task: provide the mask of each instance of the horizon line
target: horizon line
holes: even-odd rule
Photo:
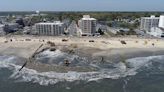
[[[70,11],[72,10],[67,11],[63,11],[57,10],[59,11],[46,10],[12,10],[8,11],[10,10],[3,11],[5,10],[1,10],[0,12],[34,12],[38,11],[43,12],[162,12],[160,13],[164,12],[164,11],[146,11],[142,10],[134,11],[127,11],[129,10],[125,11],[120,11],[122,10],[118,11],[119,10],[111,11],[93,11],[95,10],[91,11],[84,11],[78,10],[80,11]]]

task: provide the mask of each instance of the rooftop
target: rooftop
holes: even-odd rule
[[[159,19],[159,17],[155,17],[155,15],[151,15],[150,17],[143,17],[141,18],[148,19]]]
[[[59,21],[56,21],[52,22],[43,22],[37,23],[35,24],[46,25],[62,25],[63,23]]]
[[[97,20],[94,18],[82,18],[82,20]]]
[[[82,21],[83,20],[97,20],[95,18],[91,18],[90,15],[83,15]]]

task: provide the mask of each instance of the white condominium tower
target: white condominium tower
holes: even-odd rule
[[[141,29],[146,31],[147,32],[148,30],[149,32],[152,27],[158,27],[159,23],[159,17],[152,16],[150,17],[142,17],[141,19],[141,23],[140,27]]]
[[[63,34],[64,32],[64,27],[63,23],[60,22],[60,21],[56,21],[52,23],[46,23],[42,22],[44,23],[39,23],[35,24],[35,28],[37,33],[40,35],[44,35],[55,36],[59,36]]]
[[[164,28],[164,15],[161,15],[160,18],[159,22],[159,26],[160,28]]]
[[[92,35],[96,33],[96,24],[97,26],[96,19],[94,18],[90,18],[90,16],[88,15],[83,15],[83,18],[82,19],[78,21],[79,28],[81,29],[82,33],[83,34],[88,35]]]

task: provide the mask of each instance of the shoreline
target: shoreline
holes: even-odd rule
[[[128,59],[139,57],[144,57],[153,56],[164,55],[164,50],[158,49],[152,50],[148,49],[144,51],[142,50],[144,49],[136,49],[132,51],[129,51],[129,49],[125,49],[120,53],[118,52],[114,54],[109,55],[109,54],[102,54],[105,56],[99,55],[90,56],[84,55],[86,56],[82,55],[78,55],[81,57],[86,57],[89,61],[90,63],[99,64],[103,64],[101,65],[108,64],[114,64],[121,63],[119,62],[126,63],[124,62]],[[97,69],[90,66],[91,67],[85,66],[81,66],[75,67],[77,66],[73,67],[75,66],[71,67],[73,66],[68,67],[61,65],[51,64],[38,62],[38,63],[36,62],[34,63],[29,63],[27,66],[27,68],[33,69],[38,71],[41,72],[45,72],[52,71],[65,73],[70,71],[83,72],[95,72],[100,70],[97,70]],[[105,61],[101,62],[101,57],[105,58],[103,60]],[[103,52],[104,53],[104,51],[103,51],[99,53],[95,53],[95,54],[99,54]],[[114,53],[116,50],[115,48],[113,51]],[[120,49],[116,49],[118,50]],[[76,56],[76,53],[75,54]]]
[[[30,37],[23,37],[15,36],[13,37],[6,38],[4,37],[0,37],[0,55],[11,55],[19,57],[26,59],[28,59],[34,54],[36,49],[38,49],[39,46],[43,44],[43,47],[41,48],[41,52],[43,48],[52,47],[47,44],[48,40],[55,43],[55,49],[58,49],[65,53],[70,53],[70,51],[73,52],[73,55],[77,55],[80,57],[86,57],[91,62],[95,60],[98,64],[101,61],[102,57],[105,62],[110,63],[124,62],[126,59],[138,57],[142,57],[160,55],[164,55],[164,40],[162,39],[153,39],[127,38],[122,38],[124,39],[118,38],[111,38],[107,39],[101,38],[94,39],[94,42],[88,42],[94,38],[72,38],[60,37],[62,38],[54,37],[45,38],[43,37],[34,37],[36,38]],[[60,72],[61,71],[63,72],[74,71],[76,70],[82,72],[90,71],[95,71],[97,70],[91,67],[67,67],[58,65],[54,65],[44,64],[36,62],[31,62],[33,63],[28,63],[26,67],[30,69],[34,69],[41,72],[52,71]],[[124,40],[127,44],[123,44],[119,41]],[[68,39],[68,41],[64,42],[62,40],[64,39]],[[6,44],[5,41],[9,41]],[[156,45],[152,45],[153,42]],[[145,43],[146,40],[146,45]]]

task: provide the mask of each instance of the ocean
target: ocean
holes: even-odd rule
[[[125,60],[125,62],[112,63],[108,63],[99,65],[100,64],[96,64],[93,66],[99,67],[99,71],[89,72],[80,72],[72,71],[65,73],[51,72],[53,71],[45,72],[39,72],[35,70],[26,68],[19,72],[20,67],[21,69],[21,64],[18,63],[22,60],[18,57],[14,56],[0,56],[0,92],[164,92],[164,55],[157,55],[159,56],[138,57]]]

